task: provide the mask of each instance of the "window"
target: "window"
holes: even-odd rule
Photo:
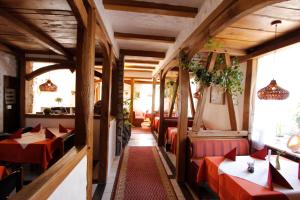
[[[258,59],[257,74],[256,86],[253,99],[254,102],[252,131],[252,140],[254,144],[254,147],[258,148],[267,143],[274,141],[280,142],[286,147],[286,142],[290,135],[300,132],[300,64],[299,59],[300,43],[296,44],[279,50],[275,53],[269,54]],[[277,82],[277,84],[290,92],[289,97],[285,100],[278,101],[270,100],[259,100],[257,96],[257,91],[269,84],[273,77]]]

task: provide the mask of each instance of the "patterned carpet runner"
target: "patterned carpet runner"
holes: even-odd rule
[[[128,200],[138,200],[145,199],[158,200],[177,199],[176,195],[170,182],[158,153],[156,147],[125,147],[122,163],[120,168],[119,175],[116,186],[115,185],[114,198],[112,199],[119,200],[123,199]]]

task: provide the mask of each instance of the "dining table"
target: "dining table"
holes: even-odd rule
[[[298,177],[298,163],[295,162],[282,157],[280,157],[281,167],[280,173],[290,182],[292,182],[294,187],[292,190],[284,189],[279,186],[272,190],[267,185],[268,173],[267,168],[269,161],[265,160],[260,160],[254,159],[249,156],[237,156],[237,162],[233,161],[230,161],[222,156],[212,157],[205,157],[205,164],[207,177],[206,180],[210,188],[218,195],[221,200],[292,200],[300,199],[300,187]],[[247,161],[252,161],[255,160],[255,170],[253,174],[247,171]],[[271,163],[275,164],[275,158],[273,155]],[[263,167],[267,169],[261,169],[258,167]],[[223,165],[227,163],[229,165]]]
[[[0,141],[0,160],[13,163],[30,164],[39,164],[43,170],[47,169],[50,161],[54,158],[54,152],[58,151],[61,156],[63,153],[63,142],[66,137],[74,131],[70,129],[65,133],[60,133],[58,128],[47,128],[56,136],[51,139],[46,138],[45,133],[45,129],[43,129],[38,132],[29,132],[22,134],[22,138],[11,139],[7,139]]]

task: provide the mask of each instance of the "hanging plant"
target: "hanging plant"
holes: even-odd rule
[[[166,88],[165,90],[164,97],[171,97],[171,95],[173,95],[175,88],[175,81],[171,80],[170,80],[166,82]]]
[[[212,84],[218,86],[222,87],[225,91],[229,92],[232,96],[236,96],[244,91],[242,85],[243,77],[243,73],[241,72],[239,64],[237,58],[233,59],[232,65],[226,67],[225,61],[225,57],[222,55],[217,56],[217,57],[213,72],[209,72],[206,67],[207,58],[203,58],[200,54],[196,55],[197,59],[193,59],[189,61],[187,55],[181,52],[180,55],[180,63],[183,68],[191,71],[194,77],[195,81],[201,86],[208,87],[212,85]],[[211,57],[212,53],[210,53],[207,60]]]

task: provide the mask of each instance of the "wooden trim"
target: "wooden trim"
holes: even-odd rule
[[[151,70],[143,69],[128,69],[124,68],[124,71],[127,72],[153,72],[153,70],[149,69]]]
[[[182,65],[179,68],[179,96],[178,109],[180,113],[179,113],[177,129],[178,129],[177,137],[177,141],[176,166],[176,178],[177,182],[182,183],[185,181],[185,177],[186,169],[185,171],[186,157],[186,140],[187,136],[188,120],[188,90],[187,90],[189,82],[189,74],[188,70],[183,69]]]
[[[141,79],[148,80],[152,80],[152,77],[148,77],[134,76],[125,76],[124,74],[124,79],[129,80],[133,78],[134,79]]]
[[[230,120],[231,130],[237,130],[237,122],[235,110],[232,98],[232,95],[228,92],[226,92],[226,96],[228,109],[229,118]],[[229,54],[225,54],[225,60],[226,66],[231,66],[231,61],[230,56]]]
[[[68,62],[70,63],[59,64],[55,64],[43,67],[36,70],[30,73],[25,75],[25,77],[27,81],[31,80],[36,77],[42,74],[46,73],[50,71],[64,69],[69,69],[73,72],[75,70],[74,65],[76,65],[72,62]]]
[[[161,58],[161,59],[165,58],[165,52],[149,51],[135,50],[125,49],[121,49],[120,52],[122,54],[125,56],[131,56],[146,57],[157,58]]]
[[[185,6],[177,6],[168,4],[156,3],[140,1],[133,1],[113,0],[103,0],[104,9],[115,10],[130,12],[147,13],[161,15],[173,16],[182,17],[194,18],[197,14],[198,12],[198,8],[189,7]]]
[[[55,190],[59,186],[78,164],[83,158],[87,153],[87,148],[86,146],[82,148],[78,148],[74,147],[68,151],[66,155],[65,155],[57,162],[41,175],[37,178],[31,183],[25,187],[11,198],[13,200],[23,200],[25,199],[30,200],[34,200],[47,199]]]
[[[179,75],[178,77],[175,84],[175,89],[172,97],[170,110],[169,113],[169,117],[172,117],[173,112],[176,99],[177,95],[177,93],[179,85]]]
[[[10,54],[15,55],[15,53],[11,48],[6,45],[2,43],[0,43],[0,51]]]
[[[254,58],[258,57],[262,55],[281,48],[300,42],[300,29],[297,29],[279,37],[276,39],[271,40],[252,48],[248,49],[247,52],[248,54],[245,56],[240,58],[240,62],[243,62],[248,60]]]
[[[131,59],[127,59],[126,58],[125,63],[129,63],[144,64],[149,64],[158,65],[159,63],[159,61],[145,60],[137,60]]]
[[[246,76],[245,81],[244,98],[244,102],[243,107],[244,105],[243,112],[243,117],[242,130],[249,130],[249,124],[251,100],[251,94],[252,76],[252,72],[253,66],[255,66],[257,64],[256,59],[254,60],[249,60],[247,61]]]
[[[249,132],[247,131],[238,131],[214,130],[200,130],[196,132],[194,131],[188,131],[188,135],[192,137],[200,138],[203,137],[208,137],[212,138],[217,137],[247,137]]]
[[[201,90],[203,89],[203,93],[201,99],[199,99],[197,105],[195,114],[193,124],[192,130],[196,132],[200,130],[200,128],[203,124],[203,117],[204,109],[207,97],[210,87],[203,88],[203,86]],[[208,63],[209,63],[207,67],[208,71],[212,72],[211,71],[215,68],[214,67],[217,57],[217,53],[212,53],[212,54]]]
[[[8,25],[12,28],[18,31],[27,35],[29,35],[36,41],[45,47],[59,54],[60,54],[64,55],[70,59],[72,59],[72,55],[63,46],[48,35],[40,30],[40,29],[33,24],[24,21],[20,18],[7,12],[7,9],[1,8],[0,9],[0,17],[2,22]]]
[[[160,118],[159,123],[158,143],[158,146],[163,146],[164,144],[165,135],[164,130],[164,123],[163,125],[164,119],[164,102],[165,84],[165,75],[164,77],[161,71],[160,76],[160,99],[159,114]]]
[[[164,67],[162,71],[164,76],[166,76],[167,73],[174,68],[179,66],[179,59],[177,58],[173,60],[168,64],[168,65]]]
[[[243,56],[247,55],[247,54],[246,50],[237,49],[229,48],[223,47],[225,48],[221,48],[207,49],[203,48],[198,51],[201,52],[213,52],[221,54],[222,53],[227,53],[231,55],[238,56]]]
[[[176,38],[174,37],[161,36],[155,35],[147,35],[141,34],[127,33],[115,32],[114,35],[115,38],[118,39],[126,40],[130,40],[137,41],[135,40],[145,41],[154,42],[167,43],[171,43],[171,44],[175,42]]]

